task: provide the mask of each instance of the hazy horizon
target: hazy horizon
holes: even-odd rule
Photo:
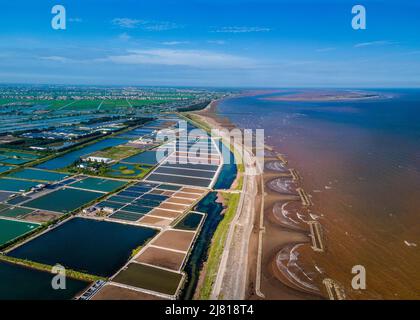
[[[396,6],[391,0],[365,1],[367,30],[354,30],[351,25],[353,1],[345,0],[338,3],[326,0],[315,3],[308,1],[265,0],[225,1],[191,0],[181,3],[171,0],[160,0],[153,2],[127,0],[121,1],[60,1],[66,10],[66,30],[55,30],[51,27],[52,7],[58,4],[54,1],[33,2],[26,0],[3,3],[0,15],[0,83],[30,83],[77,85],[172,86],[255,88],[311,87],[340,88],[420,88],[420,40],[417,33],[420,28],[418,17],[420,3],[402,1],[405,6]]]

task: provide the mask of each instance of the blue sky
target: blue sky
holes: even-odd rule
[[[387,0],[350,1],[344,0],[329,1],[219,0],[164,0],[147,1],[141,0],[82,0],[30,1],[14,0],[0,3],[0,83],[35,83],[68,84],[200,86],[265,87],[420,87],[420,0],[391,1]],[[58,31],[51,28],[51,8],[57,4],[65,5],[67,15],[67,29]],[[354,4],[363,4],[367,11],[367,30],[353,30],[351,9]]]

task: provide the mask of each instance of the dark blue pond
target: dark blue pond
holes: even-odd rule
[[[234,154],[226,146],[226,145],[219,141],[218,147],[223,156],[224,163],[221,170],[218,178],[213,188],[216,189],[229,189],[236,178],[237,174],[237,167],[235,161]]]
[[[187,274],[187,280],[182,293],[181,294],[181,299],[185,300],[192,299],[194,294],[203,264],[207,260],[208,252],[215,230],[223,218],[222,212],[224,207],[221,203],[217,202],[217,192],[211,192],[198,203],[194,210],[195,211],[202,212],[207,214],[206,218],[191,254],[184,270]]]
[[[49,273],[31,269],[3,262],[0,262],[0,300],[66,300],[71,299],[86,288],[89,284],[86,282],[66,278],[66,289],[53,290],[51,283],[54,275]]]
[[[19,247],[9,253],[10,256],[34,261],[50,265],[60,264],[67,268],[101,276],[110,276],[118,270],[128,259],[133,250],[144,243],[158,232],[154,229],[81,218],[75,218]]]

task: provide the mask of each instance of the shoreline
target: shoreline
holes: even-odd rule
[[[308,291],[304,290],[291,281],[278,276],[280,269],[276,270],[271,268],[275,262],[275,259],[282,250],[292,243],[297,243],[310,244],[310,238],[307,234],[306,228],[299,228],[295,229],[284,225],[280,225],[278,221],[274,221],[267,211],[272,207],[271,203],[275,197],[275,191],[271,190],[263,191],[268,180],[273,180],[273,172],[263,172],[261,184],[255,179],[258,186],[258,191],[254,201],[255,211],[260,210],[261,214],[255,214],[252,224],[252,232],[249,239],[248,255],[249,267],[247,279],[245,299],[259,299],[263,298],[272,299],[317,299],[326,295],[316,295],[316,290]],[[237,127],[228,118],[220,116],[217,112],[218,105],[221,100],[211,102],[205,109],[192,113],[196,116],[204,120],[213,128],[219,128],[232,129]],[[264,147],[275,157],[269,157],[269,161],[281,161],[285,166],[286,164],[284,157],[269,146]],[[277,249],[270,248],[270,244],[278,242],[281,246],[276,245]],[[277,279],[278,284],[268,285],[273,278]],[[263,198],[267,198],[269,205],[263,205]],[[284,286],[288,287],[286,290]]]
[[[233,197],[239,198],[234,203],[233,207],[228,209],[232,215],[232,221],[228,222],[225,240],[222,246],[223,250],[217,266],[218,271],[212,288],[211,299],[232,299],[241,300],[245,298],[246,294],[246,282],[248,276],[246,272],[248,263],[248,245],[253,225],[249,222],[254,220],[254,214],[253,207],[254,199],[250,195],[256,193],[254,180],[249,178],[249,176],[240,174],[236,176],[237,185],[235,182],[229,190],[223,190]],[[215,116],[214,108],[218,104],[213,102],[211,112],[209,112],[209,108],[188,114],[188,117],[200,123],[205,123],[209,129],[225,129],[234,127],[228,119],[221,119]],[[240,145],[234,144],[233,145],[228,142],[229,148],[235,155],[236,159],[241,158],[236,167],[245,167],[240,165],[243,156],[245,164],[251,165],[252,158],[248,150],[242,155],[238,153]],[[220,139],[225,140],[228,138],[223,133]],[[238,190],[238,186],[242,187],[242,192]],[[238,168],[238,173],[242,170]],[[249,194],[246,190],[250,190]]]
[[[412,299],[419,296],[412,282],[418,279],[415,267],[419,260],[419,251],[405,242],[418,243],[415,215],[419,200],[411,192],[418,189],[418,172],[409,170],[415,163],[414,159],[406,156],[415,152],[416,141],[411,140],[416,125],[411,119],[418,101],[418,95],[407,95],[397,92],[395,99],[344,104],[331,108],[331,103],[303,106],[299,103],[272,103],[259,100],[260,96],[243,99],[234,99],[225,100],[219,104],[220,117],[228,117],[241,128],[266,128],[267,142],[277,150],[288,155],[289,167],[298,169],[303,178],[298,183],[308,193],[313,203],[306,211],[312,220],[321,223],[311,225],[312,230],[305,234],[314,234],[310,245],[296,249],[301,264],[307,266],[305,270],[314,275],[314,279],[326,297],[342,299],[344,295],[336,293],[336,282],[345,289],[345,299]],[[352,286],[352,267],[359,264],[370,270],[368,290],[355,290]],[[393,119],[409,119],[409,130],[404,137],[395,132]],[[301,214],[300,209],[292,210],[292,204],[284,208],[290,211],[288,217],[300,222],[297,213]],[[263,261],[263,269],[274,256],[277,249],[273,246]],[[401,199],[393,196],[392,189],[396,184],[405,194]],[[294,113],[301,107],[307,109],[308,115],[294,118]],[[277,163],[271,163],[269,167],[280,170],[284,168]],[[266,217],[273,213],[269,206],[266,210]],[[267,201],[267,206],[276,204],[274,200]],[[272,230],[267,229],[264,239],[274,229],[274,224]],[[389,265],[391,269],[383,269],[383,265]],[[282,214],[281,205],[276,210]],[[269,240],[278,241],[273,235]],[[272,157],[276,153],[266,152]],[[388,112],[382,114],[384,107]],[[281,226],[277,226],[279,235]],[[384,134],[388,137],[382,141]]]

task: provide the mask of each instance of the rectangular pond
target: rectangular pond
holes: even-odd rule
[[[54,290],[52,287],[51,282],[54,275],[49,273],[11,264],[4,262],[0,262],[0,300],[69,300],[86,289],[89,283],[68,278],[66,280],[66,289],[60,290]]]
[[[119,273],[113,280],[115,282],[137,287],[170,295],[174,295],[182,279],[182,274],[142,264],[134,263],[130,263],[127,268]]]
[[[0,190],[4,191],[15,192],[21,192],[29,190],[36,185],[42,183],[39,181],[35,181],[37,182],[31,181],[26,181],[22,180],[12,179],[1,178],[0,181]]]
[[[9,207],[11,208],[0,210],[0,216],[12,218],[18,218],[23,216],[32,212],[34,210],[24,208],[16,207]]]
[[[181,176],[174,176],[163,174],[153,173],[149,176],[148,176],[146,180],[151,181],[168,183],[172,183],[176,184],[193,186],[204,187],[208,187],[211,183],[212,179],[200,178],[189,177]]]
[[[7,176],[9,177],[21,179],[32,180],[44,181],[49,182],[60,181],[64,179],[70,175],[56,172],[52,172],[43,170],[39,170],[35,169],[26,168],[22,170],[8,175]]]
[[[175,229],[188,230],[196,230],[204,217],[204,215],[199,213],[191,212],[190,212],[180,221],[176,224]]]
[[[145,151],[145,152],[132,156],[123,160],[122,162],[124,163],[141,164],[154,165],[158,163],[160,159],[157,159],[157,151]]]
[[[12,220],[8,220],[0,218],[0,246],[5,244],[25,234],[34,230],[40,225],[31,223],[23,222]]]
[[[159,173],[173,175],[179,176],[196,177],[207,178],[212,179],[215,175],[216,171],[207,171],[191,169],[181,169],[169,167],[165,167],[161,166],[154,171],[154,173]]]
[[[144,244],[147,240],[156,235],[157,230],[143,227],[122,224],[81,218],[74,218],[67,222],[35,239],[17,248],[9,253],[9,255],[19,258],[31,260],[50,265],[54,265],[58,263],[68,268],[101,276],[110,276],[118,270],[128,260],[133,249]]]
[[[14,168],[13,166],[1,165],[0,166],[0,174],[10,170]]]
[[[73,211],[83,206],[84,206],[90,202],[103,196],[103,193],[89,191],[85,190],[81,190],[69,188],[62,188],[64,189],[57,190],[35,199],[25,203],[24,204],[25,207],[33,208],[43,210],[59,212],[64,213],[68,213]]]
[[[127,183],[124,181],[107,179],[97,178],[93,178],[89,177],[89,178],[84,179],[75,183],[71,184],[71,187],[79,188],[94,191],[107,192],[111,192],[124,186]]]

